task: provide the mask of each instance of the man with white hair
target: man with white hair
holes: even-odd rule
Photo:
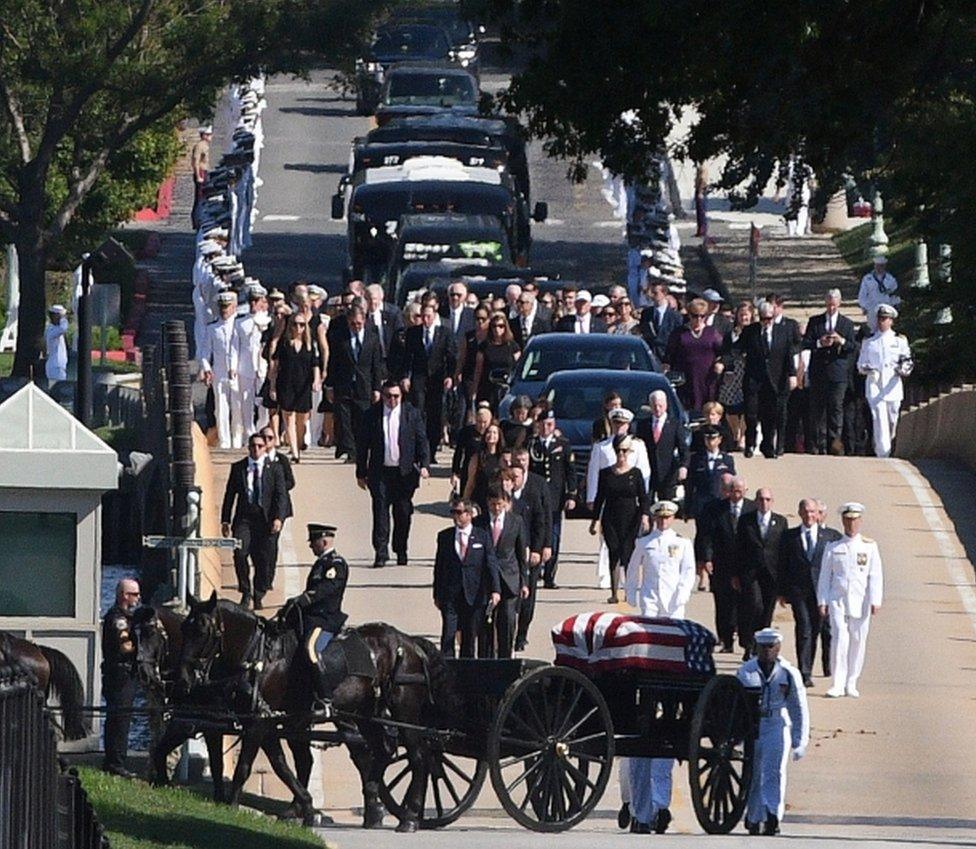
[[[894,294],[898,287],[897,281],[887,270],[887,255],[880,251],[875,253],[873,261],[873,268],[862,277],[858,295],[858,302],[872,331],[877,330],[877,307],[883,303],[896,307],[901,301],[900,297]]]
[[[507,319],[513,319],[518,315],[517,302],[522,290],[521,285],[512,283],[508,285],[505,290],[506,312]]]
[[[368,321],[376,328],[379,337],[383,362],[386,363],[390,351],[397,333],[404,330],[404,322],[402,312],[389,304],[385,303],[385,294],[383,286],[376,284],[372,284],[366,287],[366,296],[368,307]]]
[[[828,291],[825,298],[825,311],[809,319],[803,339],[803,347],[811,352],[808,372],[810,389],[808,409],[809,422],[807,430],[814,443],[807,446],[807,454],[844,454],[843,439],[844,398],[850,382],[852,356],[856,350],[855,328],[852,320],[840,314],[841,292],[835,288]]]
[[[872,415],[874,449],[876,457],[889,457],[895,434],[903,396],[902,378],[910,375],[914,365],[908,341],[904,335],[896,334],[892,328],[894,319],[898,316],[897,310],[889,304],[879,304],[877,308],[877,329],[874,335],[863,342],[857,364],[858,370],[865,378],[865,396]]]
[[[673,499],[679,482],[683,482],[687,476],[688,450],[684,425],[676,415],[669,411],[667,393],[662,390],[655,390],[648,395],[652,416],[638,423],[636,434],[646,445],[650,461],[651,477],[648,492],[660,499]]]
[[[759,322],[747,326],[739,339],[745,355],[744,393],[746,422],[746,446],[744,452],[746,458],[753,457],[756,448],[757,426],[761,424],[762,440],[761,451],[766,458],[775,459],[783,453],[785,446],[779,440],[785,429],[788,395],[797,386],[796,367],[790,331],[785,325],[775,323],[775,309],[773,304],[763,300],[759,307]]]
[[[574,299],[575,315],[566,315],[558,320],[555,331],[579,334],[600,333],[607,333],[606,323],[600,318],[591,313],[593,297],[589,291],[584,289],[577,292]]]

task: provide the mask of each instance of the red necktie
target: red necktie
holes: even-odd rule
[[[661,419],[658,419],[654,424],[653,433],[653,437],[656,445],[659,441],[662,433],[663,427],[663,423]]]

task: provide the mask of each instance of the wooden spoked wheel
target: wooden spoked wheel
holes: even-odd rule
[[[745,810],[753,768],[755,726],[752,707],[744,687],[734,676],[720,675],[710,680],[698,697],[690,729],[689,750],[689,777],[693,806],[699,823],[706,832],[712,834],[728,834],[739,822]]]
[[[536,831],[555,832],[567,830],[582,821],[599,803],[611,774],[614,745],[612,718],[602,694],[588,678],[567,667],[541,667],[516,681],[509,689],[498,708],[488,741],[487,754],[492,785],[506,812],[522,826]]]
[[[436,830],[452,823],[474,804],[481,790],[487,769],[486,761],[447,753],[436,741],[425,745],[424,774],[424,809],[420,818],[420,828]],[[389,812],[400,819],[406,811],[406,796],[413,773],[404,748],[400,745],[387,766],[379,790],[381,800]]]

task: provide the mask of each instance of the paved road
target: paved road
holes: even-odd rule
[[[811,701],[813,735],[807,760],[791,768],[787,831],[821,842],[845,839],[947,843],[976,840],[976,821],[969,801],[976,796],[973,684],[976,673],[976,600],[971,563],[976,546],[973,476],[942,463],[912,466],[904,461],[788,456],[775,462],[737,457],[751,487],[771,485],[777,499],[776,508],[795,522],[795,503],[805,495],[825,498],[832,507],[853,497],[867,504],[866,533],[879,539],[886,569],[886,604],[872,627],[861,700],[824,700],[825,680],[817,678]],[[267,134],[255,246],[246,259],[249,271],[274,284],[306,275],[334,290],[343,258],[343,226],[328,219],[328,199],[347,157],[349,139],[368,126],[316,76],[310,85],[278,80],[268,86]],[[354,485],[351,470],[314,451],[297,468],[296,517],[285,529],[275,601],[300,591],[309,561],[302,530],[306,521],[329,520],[341,526],[338,547],[354,564],[346,605],[353,622],[385,619],[411,632],[432,635],[439,629],[429,590],[434,534],[446,524],[447,480],[442,470],[419,490],[409,566],[370,570],[368,497]],[[543,160],[534,152],[534,196],[549,201],[553,222],[536,229],[536,264],[556,263],[570,276],[588,280],[618,274],[623,265],[618,228],[603,224],[611,219],[595,180],[578,187],[565,183],[561,165]],[[567,531],[559,591],[543,591],[527,654],[550,659],[547,627],[571,614],[601,607],[607,593],[594,589],[594,545],[581,522],[571,522]],[[318,801],[345,827],[331,831],[342,847],[375,846],[377,836],[354,829],[359,817],[359,785],[344,752],[331,751],[318,758],[312,786]],[[516,840],[533,843],[547,839],[512,829],[487,786],[473,811],[447,833],[426,836],[433,847],[463,837],[478,849]],[[613,782],[596,814],[578,831],[560,839],[568,845],[614,840],[617,787]],[[697,835],[684,778],[676,780],[674,831]],[[713,616],[710,596],[698,593],[690,603],[690,617],[709,624]],[[270,776],[258,775],[251,788],[276,792]],[[776,623],[791,633],[789,610],[777,609]],[[217,467],[224,469],[231,456],[220,454]],[[784,651],[794,656],[791,637]]]

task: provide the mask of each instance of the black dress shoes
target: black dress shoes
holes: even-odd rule
[[[811,688],[815,686],[814,682],[810,676],[803,676],[803,683],[806,688]]]
[[[397,553],[396,557],[396,561],[398,566],[403,566],[408,564],[408,557],[406,553]]]
[[[373,563],[373,568],[384,568],[387,562],[387,558],[383,557],[377,557]]]
[[[649,824],[645,823],[641,823],[635,820],[633,820],[630,825],[630,833],[635,834],[651,834],[651,828]]]
[[[259,610],[263,609],[263,601],[264,593],[255,593],[254,598],[254,610]]]
[[[250,592],[244,592],[241,597],[240,606],[247,608],[251,605],[252,597]]]
[[[747,447],[744,451],[744,457],[746,458],[750,458],[754,456],[754,449],[752,448]]]
[[[759,823],[752,823],[747,820],[745,824],[747,829],[747,830],[750,835],[760,835],[761,831],[761,827]]]
[[[670,810],[667,808],[663,808],[658,811],[654,828],[655,833],[660,834],[664,834],[672,821],[672,816]]]
[[[779,821],[777,817],[770,814],[767,818],[763,831],[763,835],[772,836],[779,834],[780,830],[779,825]]]
[[[631,825],[631,814],[628,802],[624,802],[618,812],[617,819],[617,824],[620,829],[625,830]]]

